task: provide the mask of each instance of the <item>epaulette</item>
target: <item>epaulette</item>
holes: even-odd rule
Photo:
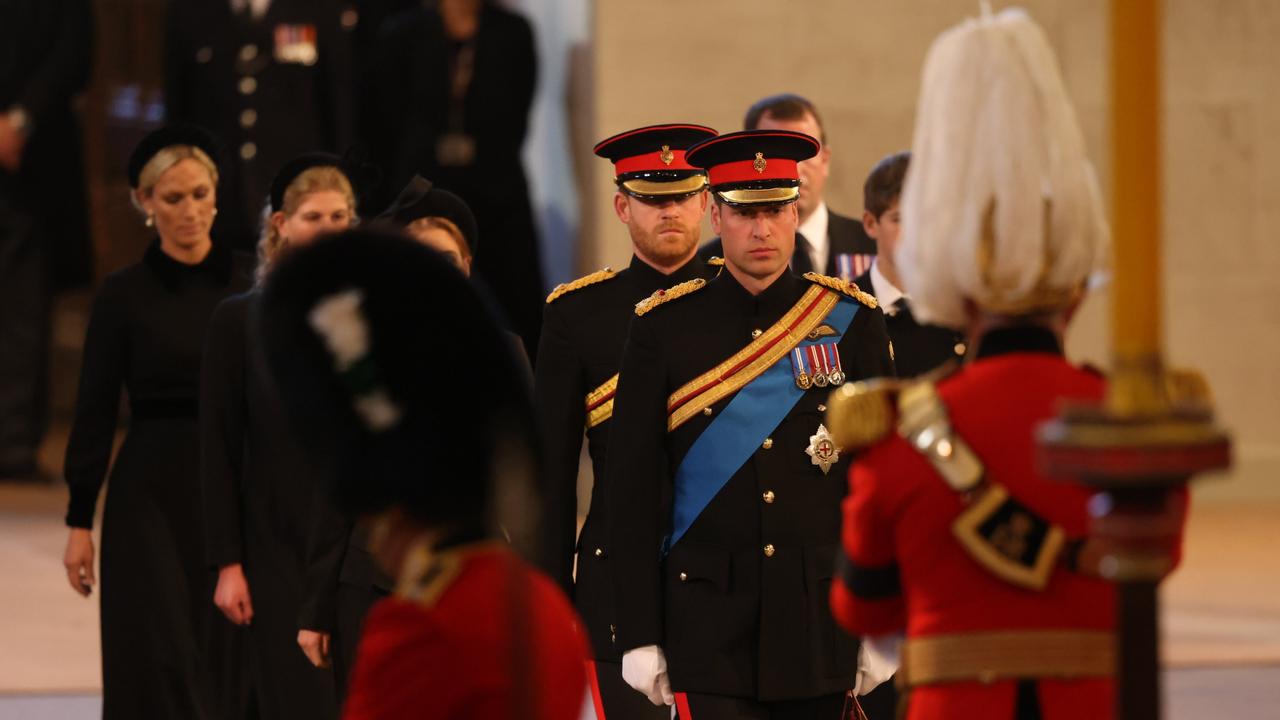
[[[829,428],[835,443],[839,448],[852,450],[871,446],[890,434],[894,428],[896,419],[897,397],[904,383],[895,379],[883,378],[843,384],[829,395],[825,426]]]
[[[601,270],[589,274],[566,283],[559,284],[553,289],[546,299],[546,303],[551,303],[562,296],[580,289],[584,287],[605,281],[614,278],[618,273],[607,267]]]
[[[863,291],[853,282],[839,278],[820,274],[813,272],[808,272],[803,275],[804,279],[837,291],[860,302],[873,309],[878,307],[878,303],[875,297]]]
[[[651,295],[637,303],[635,307],[635,314],[640,317],[662,304],[695,292],[706,285],[706,280],[702,278],[696,278],[665,289],[656,291]]]
[[[903,398],[917,396],[916,387],[934,387],[938,382],[952,374],[959,368],[959,363],[951,361],[915,379],[907,380],[880,378],[844,384],[830,394],[825,423],[839,447],[853,449],[868,447],[880,441],[897,429]]]
[[[725,265],[725,261],[722,257],[716,256],[711,256],[706,262],[707,265],[715,267],[722,267]]]

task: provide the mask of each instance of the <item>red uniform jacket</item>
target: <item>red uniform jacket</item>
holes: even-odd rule
[[[483,544],[446,551],[424,576],[429,578],[412,599],[398,594],[379,602],[366,619],[343,717],[347,720],[392,720],[428,718],[499,720],[516,717],[544,720],[578,717],[586,692],[586,645],[576,614],[555,584],[523,563],[499,544]]]
[[[969,632],[1026,629],[1113,629],[1113,587],[1102,580],[1056,566],[1044,591],[1017,588],[977,564],[952,534],[951,525],[963,508],[961,499],[934,470],[929,461],[894,432],[859,458],[850,472],[850,493],[844,502],[843,546],[861,596],[841,581],[832,584],[831,607],[840,625],[863,636],[905,631],[908,639]],[[1041,477],[1035,462],[1035,427],[1056,415],[1063,399],[1099,400],[1106,386],[1101,377],[1071,366],[1037,330],[1009,330],[996,343],[1004,353],[977,359],[937,385],[956,434],[965,440],[986,466],[988,479],[1004,486],[1010,495],[1061,527],[1069,540],[1086,534],[1088,488]],[[962,682],[916,687],[909,696],[909,720],[1014,717],[1016,683],[1010,680],[991,683]],[[1043,720],[1112,718],[1112,681],[1094,678],[1071,681],[1047,679],[1037,682]]]

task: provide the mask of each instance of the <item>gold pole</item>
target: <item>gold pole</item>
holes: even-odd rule
[[[1161,105],[1160,45],[1161,23],[1160,0],[1112,0],[1110,7],[1111,70],[1110,77],[1112,188],[1112,227],[1114,242],[1114,281],[1112,285],[1112,335],[1114,368],[1108,401],[1110,410],[1120,417],[1152,417],[1167,412],[1162,356],[1161,297]]]

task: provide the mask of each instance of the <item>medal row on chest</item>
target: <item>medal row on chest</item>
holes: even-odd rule
[[[814,387],[818,388],[837,387],[846,381],[836,341],[795,347],[791,352],[791,362],[796,386],[802,390],[808,390]]]

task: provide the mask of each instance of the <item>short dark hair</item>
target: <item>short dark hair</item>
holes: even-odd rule
[[[795,94],[786,93],[766,97],[756,102],[747,110],[743,123],[744,130],[758,130],[762,117],[766,114],[777,120],[801,120],[807,114],[812,116],[819,129],[819,141],[826,146],[825,128],[822,119],[813,103],[804,97]]]
[[[910,152],[902,151],[888,156],[879,161],[868,176],[864,184],[864,208],[878,219],[898,200],[901,194],[903,182],[910,160]]]

